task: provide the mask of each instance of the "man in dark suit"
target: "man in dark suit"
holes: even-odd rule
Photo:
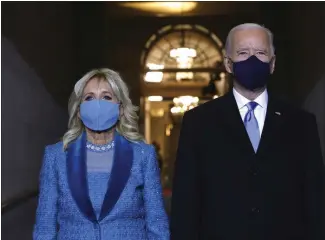
[[[311,114],[278,100],[266,90],[267,82],[275,67],[275,59],[272,33],[262,26],[255,24],[242,24],[232,29],[227,37],[225,63],[227,71],[235,76],[234,89],[224,96],[204,104],[189,111],[184,115],[177,155],[173,191],[171,221],[171,239],[176,240],[295,240],[324,240],[324,171],[315,117]]]

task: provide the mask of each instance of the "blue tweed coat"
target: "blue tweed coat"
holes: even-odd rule
[[[164,208],[158,167],[155,151],[153,147],[144,143],[131,143],[116,132],[115,137],[115,147],[113,168],[106,189],[102,189],[107,193],[104,198],[99,217],[97,217],[91,202],[90,193],[87,179],[86,158],[86,134],[84,133],[64,151],[62,142],[46,147],[40,177],[40,193],[33,236],[33,240],[52,240],[56,239],[71,240],[169,240],[169,228],[168,219]]]

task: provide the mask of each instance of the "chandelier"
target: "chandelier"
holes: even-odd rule
[[[195,49],[185,47],[185,33],[183,29],[181,32],[180,48],[172,49],[170,52],[170,57],[175,58],[177,63],[177,68],[182,69],[188,69],[192,68],[194,58],[198,55]],[[177,72],[176,75],[176,81],[180,81],[184,79],[193,79],[193,72]]]
[[[176,115],[183,114],[187,111],[197,106],[199,101],[199,99],[198,97],[188,96],[180,96],[182,97],[175,98],[173,99],[174,105],[170,110],[173,115]]]
[[[144,78],[146,82],[150,82],[157,83],[161,82],[163,79],[163,72],[159,71],[154,71],[156,72],[147,72]],[[147,66],[150,70],[160,70],[164,69],[164,65],[161,65],[152,63],[148,63]]]
[[[181,47],[180,48],[172,49],[170,52],[170,57],[175,58],[177,62],[177,67],[181,69],[189,69],[191,68],[193,64],[193,60],[197,55],[196,50],[191,48]],[[177,72],[176,75],[176,80],[179,81],[185,79],[193,79],[193,72]]]

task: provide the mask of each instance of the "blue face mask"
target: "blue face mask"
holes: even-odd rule
[[[94,131],[101,131],[106,130],[114,126],[117,122],[119,118],[119,104],[114,103],[106,100],[92,100],[83,102],[80,106],[80,117],[85,126],[90,129]]]
[[[233,62],[233,73],[238,83],[248,90],[253,90],[264,87],[266,86],[268,81],[270,77],[270,63],[268,62],[264,62],[260,60],[254,55],[253,55],[246,60],[238,62]]]

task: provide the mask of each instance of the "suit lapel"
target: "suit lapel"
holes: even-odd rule
[[[84,132],[78,139],[69,146],[67,153],[67,168],[68,182],[71,193],[78,207],[85,217],[91,221],[96,223],[97,219],[89,195],[89,190],[87,178],[86,155],[86,135]],[[116,132],[114,139],[115,144],[114,161],[110,178],[108,184],[100,215],[99,221],[103,220],[110,212],[118,200],[130,176],[133,159],[133,151],[130,143]]]
[[[67,174],[69,187],[72,195],[78,207],[85,217],[94,223],[97,220],[89,197],[89,193],[87,177],[86,160],[86,135],[84,132],[78,139],[69,146],[67,154]]]
[[[133,150],[129,142],[125,138],[121,136],[116,132],[114,139],[115,144],[114,161],[110,178],[108,183],[108,187],[103,203],[100,216],[99,221],[103,220],[110,212],[113,208],[118,200],[121,194],[125,187],[130,175],[133,161]]]
[[[229,91],[224,97],[223,102],[224,118],[223,118],[225,126],[227,127],[227,134],[228,132],[233,143],[235,148],[236,148],[241,152],[246,155],[250,155],[254,154],[254,150],[252,146],[243,121],[240,115],[238,107],[232,91]]]
[[[268,147],[270,147],[273,142],[277,141],[277,134],[281,131],[281,127],[284,122],[285,117],[285,113],[280,103],[276,101],[273,97],[269,95],[268,105],[265,120],[263,129],[259,146],[256,154],[260,154],[266,151]]]
[[[227,127],[227,130],[231,136],[234,142],[235,147],[239,150],[244,154],[248,155],[252,155],[255,153],[246,130],[245,126],[241,117],[234,97],[232,91],[229,91],[224,97],[224,122]],[[285,118],[285,113],[283,108],[280,103],[269,94],[268,105],[264,125],[259,146],[256,153],[257,155],[261,154],[266,151],[271,144],[277,139],[277,134],[281,131],[281,127],[284,122]]]

